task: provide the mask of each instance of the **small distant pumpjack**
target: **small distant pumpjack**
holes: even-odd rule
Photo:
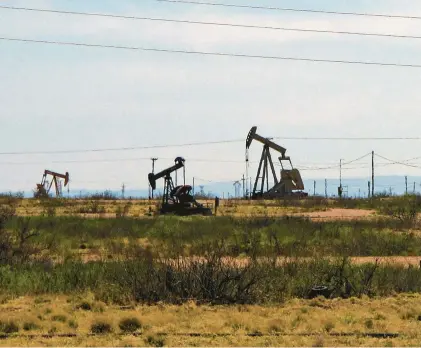
[[[62,174],[48,170],[45,170],[40,184],[38,184],[34,196],[37,198],[45,198],[49,197],[50,190],[54,183],[56,197],[62,197],[62,187],[60,179],[64,179],[64,186],[67,186],[69,182],[69,173]],[[47,177],[48,175],[52,176],[52,180],[48,184]]]
[[[175,165],[164,170],[156,174],[152,173],[148,174],[148,179],[151,186],[152,190],[156,190],[156,181],[164,177],[164,189],[160,211],[161,214],[174,214],[182,216],[193,215],[212,215],[212,210],[197,202],[191,194],[192,188],[190,185],[182,185],[174,187],[173,180],[170,174],[184,167],[185,160],[181,157],[177,157],[175,160]]]
[[[263,149],[253,190],[251,197],[253,199],[269,199],[280,198],[290,196],[305,197],[309,195],[301,190],[304,190],[304,186],[299,170],[293,168],[290,157],[286,156],[285,157],[286,149],[267,138],[261,136],[256,133],[258,127],[252,127],[248,134],[246,141],[246,150],[247,152],[253,140],[258,141],[263,144]],[[281,154],[279,160],[282,168],[280,180],[278,180],[272,159],[270,149],[277,151]],[[269,189],[269,166],[273,176],[274,186]],[[292,169],[284,169],[283,165],[283,161],[288,161]],[[246,160],[248,162],[248,154]]]

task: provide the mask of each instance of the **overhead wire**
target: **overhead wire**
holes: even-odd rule
[[[205,142],[197,142],[177,144],[156,145],[146,146],[137,146],[129,147],[111,148],[93,149],[71,150],[60,150],[38,151],[27,151],[5,152],[0,152],[0,155],[30,155],[38,154],[36,155],[45,154],[56,154],[77,153],[100,152],[123,151],[141,150],[150,149],[154,149],[176,147],[198,146],[207,145],[223,144],[230,143],[243,142],[243,139],[232,140],[209,141]]]
[[[360,32],[346,31],[324,30],[320,29],[300,28],[279,27],[273,26],[266,26],[246,24],[227,23],[219,22],[210,22],[194,20],[187,20],[163,18],[120,15],[105,13],[81,12],[35,8],[8,6],[4,6],[0,5],[0,9],[16,10],[23,11],[72,15],[87,16],[111,18],[148,21],[162,22],[177,23],[181,24],[214,26],[253,29],[271,30],[280,31],[307,32],[323,34],[330,34],[347,35],[360,36],[377,37],[392,38],[421,39],[421,36],[413,35],[403,35],[387,33],[380,33]]]
[[[420,168],[421,170],[421,166],[413,165],[403,162],[390,159],[378,154],[375,154],[375,156],[381,158],[390,162],[394,164],[397,164],[409,167],[416,168]]]
[[[47,161],[50,163],[55,164],[78,163],[105,163],[124,162],[145,161],[149,161],[152,159],[148,157],[144,158],[141,157],[137,158],[129,158],[117,159],[81,160],[59,160]],[[189,158],[188,161],[191,162],[216,163],[224,163],[243,164],[245,161],[231,160],[207,159],[201,159]],[[0,165],[40,165],[45,164],[45,162],[0,162]],[[174,158],[167,158],[161,157],[158,159],[167,160],[174,160]],[[251,163],[257,163],[252,161]]]
[[[161,2],[179,4],[189,4],[207,6],[214,6],[227,7],[247,9],[270,10],[274,11],[295,12],[303,12],[320,14],[337,15],[355,16],[372,17],[389,18],[406,19],[411,19],[420,20],[421,16],[401,15],[397,15],[381,13],[368,13],[356,12],[334,11],[324,10],[308,9],[294,8],[280,7],[276,7],[253,5],[243,5],[227,3],[204,2],[189,0],[156,0],[154,1]]]
[[[271,137],[269,138],[280,140],[305,140],[307,141],[312,140],[310,141],[318,140],[341,141],[347,140],[348,141],[370,141],[374,140],[379,141],[402,140],[421,140],[421,137],[282,137],[278,136],[276,137]]]
[[[41,44],[66,46],[98,48],[115,49],[125,50],[166,53],[172,53],[192,55],[212,56],[255,59],[282,61],[296,61],[318,63],[345,64],[371,66],[396,67],[409,68],[421,68],[421,64],[412,64],[408,63],[404,64],[398,63],[376,62],[351,60],[328,59],[324,59],[300,57],[275,56],[234,53],[203,51],[197,51],[177,49],[155,48],[150,47],[132,46],[97,44],[92,44],[76,42],[27,39],[6,37],[0,37],[0,40],[12,42],[19,42]]]
[[[371,152],[352,160],[347,162],[343,162],[342,164],[338,164],[326,167],[322,167],[306,169],[299,169],[302,170],[321,170],[336,169],[340,167],[341,165],[344,166],[354,163],[371,155]],[[349,168],[343,167],[344,168],[341,168],[345,170]],[[355,169],[361,169],[359,168],[352,168]]]

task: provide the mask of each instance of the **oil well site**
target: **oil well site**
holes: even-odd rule
[[[0,4],[0,346],[82,346],[113,347],[214,346],[375,347],[420,346],[421,334],[421,168],[419,115],[421,8],[415,1],[310,2],[303,0],[216,1],[152,0],[90,1],[4,0]]]

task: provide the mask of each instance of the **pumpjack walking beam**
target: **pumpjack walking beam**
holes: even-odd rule
[[[269,189],[269,169],[268,167],[269,165],[274,179],[275,187],[279,182],[276,173],[271,154],[270,153],[270,148],[280,153],[281,155],[279,158],[280,161],[285,160],[291,161],[289,157],[285,156],[286,149],[268,139],[261,136],[256,133],[258,127],[254,126],[249,132],[246,141],[246,151],[248,151],[253,140],[263,143],[263,148],[257,174],[254,185],[253,191],[253,195],[263,195],[265,188],[266,183],[266,191],[270,190]],[[257,187],[261,178],[261,183],[259,192],[257,191]],[[263,171],[261,176],[262,167],[263,165]]]

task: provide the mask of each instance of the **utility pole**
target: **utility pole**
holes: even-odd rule
[[[245,180],[246,180],[244,175],[243,173],[242,180],[243,196],[244,199],[246,197],[245,186]]]
[[[338,195],[341,200],[342,197],[343,190],[342,187],[342,159],[340,159],[340,184],[338,190]]]
[[[374,151],[372,151],[372,182],[371,186],[372,192],[372,196],[374,199]]]
[[[316,182],[314,179],[314,197],[316,194]]]
[[[125,197],[125,185],[123,182],[122,187],[122,199],[126,198]]]
[[[342,159],[340,159],[340,188],[342,188]]]
[[[152,162],[152,174],[154,174],[155,161],[159,160],[157,159],[159,158],[151,158]],[[153,200],[153,190],[150,186],[149,184],[150,189],[151,193],[151,195],[150,195]]]
[[[407,180],[407,176],[405,176],[405,188],[406,196],[408,193],[408,189]]]
[[[370,188],[370,181],[368,181],[368,198],[370,198],[371,189]]]
[[[327,185],[327,179],[325,179],[325,198],[328,198]]]

